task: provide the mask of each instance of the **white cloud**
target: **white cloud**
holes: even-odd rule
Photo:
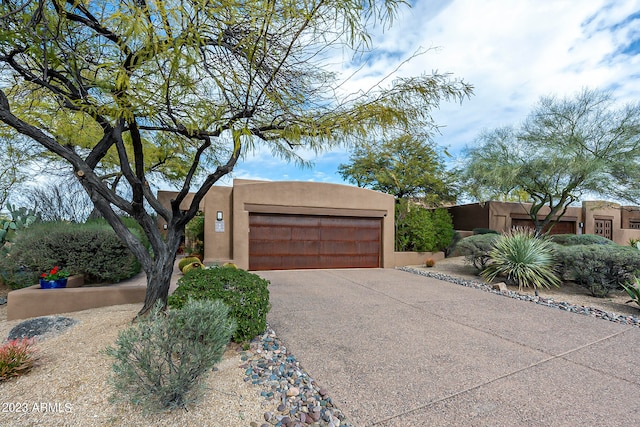
[[[566,0],[560,1],[514,0],[442,0],[436,1],[416,0],[413,8],[403,11],[392,29],[383,32],[376,28],[374,40],[375,50],[366,56],[368,62],[361,64],[342,64],[342,71],[348,75],[360,65],[363,69],[344,87],[350,91],[364,90],[375,84],[418,50],[432,49],[400,67],[397,75],[408,76],[436,71],[453,73],[453,78],[462,78],[475,86],[475,96],[461,104],[444,102],[434,116],[438,124],[444,126],[435,141],[455,154],[464,146],[472,143],[483,129],[516,124],[525,118],[539,98],[546,95],[570,96],[585,87],[612,90],[619,101],[640,101],[640,87],[637,83],[640,73],[640,47],[624,54],[624,50],[634,41],[640,45],[640,0]],[[316,161],[314,170],[305,170],[275,159],[267,159],[269,153],[257,153],[238,166],[236,173],[245,176],[263,176],[273,180],[290,179],[342,182],[337,170],[338,164],[348,161],[348,153],[344,148],[316,156],[312,153],[303,153],[304,159]]]

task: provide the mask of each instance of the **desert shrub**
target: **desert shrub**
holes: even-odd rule
[[[607,245],[614,245],[614,242],[604,237],[598,235],[588,234],[577,235],[575,234],[557,234],[555,235],[550,235],[549,237],[551,241],[560,245],[566,246],[581,245],[590,245],[594,244]]]
[[[38,357],[34,348],[34,343],[33,339],[22,338],[8,341],[0,346],[0,382],[5,381],[11,378],[23,375],[29,372],[34,367],[38,360]]]
[[[556,252],[561,268],[561,272],[566,280],[572,280],[589,291],[594,297],[605,297],[612,289],[622,289],[622,284],[630,281],[635,274],[640,271],[640,252],[636,249],[627,246],[594,244],[592,245],[556,246]]]
[[[266,317],[270,307],[269,300],[268,281],[256,275],[240,269],[228,268],[212,268],[208,269],[193,269],[179,279],[177,288],[168,299],[169,307],[182,308],[190,298],[198,300],[207,299],[211,300],[220,299],[230,307],[230,314],[238,324],[232,339],[236,342],[248,341],[266,330]]]
[[[181,408],[196,401],[201,397],[203,376],[221,360],[235,327],[235,322],[229,318],[229,308],[220,301],[194,301],[186,302],[183,308],[170,310],[165,315],[161,304],[157,304],[147,316],[139,319],[134,325],[120,332],[114,347],[107,348],[106,353],[114,358],[110,380],[115,390],[112,399],[116,401],[126,401],[140,405],[147,411]]]
[[[17,265],[12,257],[0,256],[0,274],[1,282],[14,290],[34,285],[38,280],[40,275],[36,272],[30,270],[23,266]]]
[[[14,271],[23,268],[37,274],[48,270],[54,265],[62,266],[73,274],[85,274],[91,282],[115,282],[132,277],[142,269],[139,262],[131,252],[108,225],[96,223],[84,224],[76,224],[60,222],[50,222],[33,225],[17,234],[15,242],[8,257],[8,263],[12,264]],[[134,235],[139,232],[133,229]]]
[[[133,231],[134,234],[141,242],[147,249],[150,249],[151,245],[141,225],[133,218],[129,216],[120,216],[120,219],[127,228]],[[111,228],[107,221],[103,218],[94,218],[86,221],[85,225],[100,225],[104,227],[109,229]]]
[[[500,235],[489,233],[475,235],[464,238],[456,245],[455,254],[465,257],[466,262],[473,265],[478,271],[484,270],[490,258],[489,253],[493,248],[494,243]]]
[[[453,241],[454,233],[452,220],[448,212],[444,209],[428,210],[410,202],[402,199],[396,206],[396,241],[395,243],[396,251],[408,251],[429,252],[442,251],[449,247]]]
[[[459,232],[455,231],[454,232],[451,242],[448,247],[444,249],[445,257],[453,256],[455,253],[455,249],[457,245],[461,240],[462,238]]]
[[[496,231],[491,229],[485,228],[474,228],[472,231],[474,235],[493,234],[500,234]]]
[[[494,247],[490,252],[490,263],[482,272],[482,276],[489,281],[493,280],[496,276],[505,276],[507,281],[517,284],[520,290],[524,287],[532,287],[536,290],[541,287],[559,286],[561,282],[554,269],[555,263],[552,245],[544,238],[536,236],[535,231],[531,229],[517,228],[499,237],[494,243]]]

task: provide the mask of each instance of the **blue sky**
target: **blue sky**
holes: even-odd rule
[[[583,88],[611,90],[620,103],[640,101],[640,0],[485,0],[416,0],[411,9],[404,10],[392,29],[375,36],[374,43],[376,50],[362,71],[362,77],[352,81],[353,87],[367,89],[377,76],[385,76],[419,49],[429,51],[400,67],[398,75],[408,76],[434,72],[448,72],[474,85],[474,97],[461,103],[442,104],[433,114],[442,131],[434,138],[437,144],[448,149],[455,160],[464,146],[471,145],[482,130],[517,123],[524,119],[540,97],[546,95],[571,96]],[[349,152],[343,148],[316,156],[308,155],[305,159],[313,161],[314,167],[303,169],[274,158],[267,153],[257,152],[237,164],[231,177],[279,181],[290,180],[343,183],[337,172],[338,164],[348,162]],[[231,180],[227,179],[222,184],[229,184]]]

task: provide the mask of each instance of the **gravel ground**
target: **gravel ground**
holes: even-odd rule
[[[0,383],[0,426],[46,425],[51,426],[209,426],[240,427],[350,426],[342,412],[335,407],[327,391],[314,382],[293,355],[288,352],[271,329],[252,341],[249,349],[244,350],[232,345],[214,371],[209,374],[206,381],[206,391],[200,403],[188,407],[188,411],[179,410],[146,416],[134,405],[109,403],[112,389],[108,383],[112,360],[102,350],[114,343],[119,330],[127,327],[140,308],[138,303],[94,309],[22,321],[0,322],[0,336],[4,338],[11,334],[23,337],[25,332],[50,330],[35,340],[41,362],[32,372],[24,376]],[[0,306],[0,315],[6,320],[6,307]]]
[[[0,426],[24,426],[29,425],[100,426],[249,426],[251,422],[261,422],[265,409],[265,400],[256,388],[244,381],[244,370],[237,368],[243,363],[237,350],[228,350],[222,362],[217,365],[217,370],[209,374],[206,383],[206,392],[200,404],[189,407],[188,411],[181,410],[144,417],[139,408],[128,405],[109,403],[112,390],[107,381],[111,368],[111,359],[101,352],[115,342],[118,330],[127,327],[139,309],[138,304],[107,307],[64,314],[79,322],[66,330],[36,343],[41,359],[40,364],[29,374],[0,384],[0,395],[2,399],[0,411]],[[0,336],[5,337],[20,321],[4,322],[0,323]]]

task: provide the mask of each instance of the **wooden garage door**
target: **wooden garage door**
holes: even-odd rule
[[[575,222],[571,221],[561,221],[554,225],[549,234],[576,234],[575,226]],[[522,227],[535,228],[534,222],[530,219],[520,219],[512,218],[512,227]],[[548,227],[546,226],[544,231],[547,231]]]
[[[376,268],[380,266],[381,230],[381,218],[332,217],[322,216],[268,214],[250,214],[249,251],[249,270],[332,268]]]

